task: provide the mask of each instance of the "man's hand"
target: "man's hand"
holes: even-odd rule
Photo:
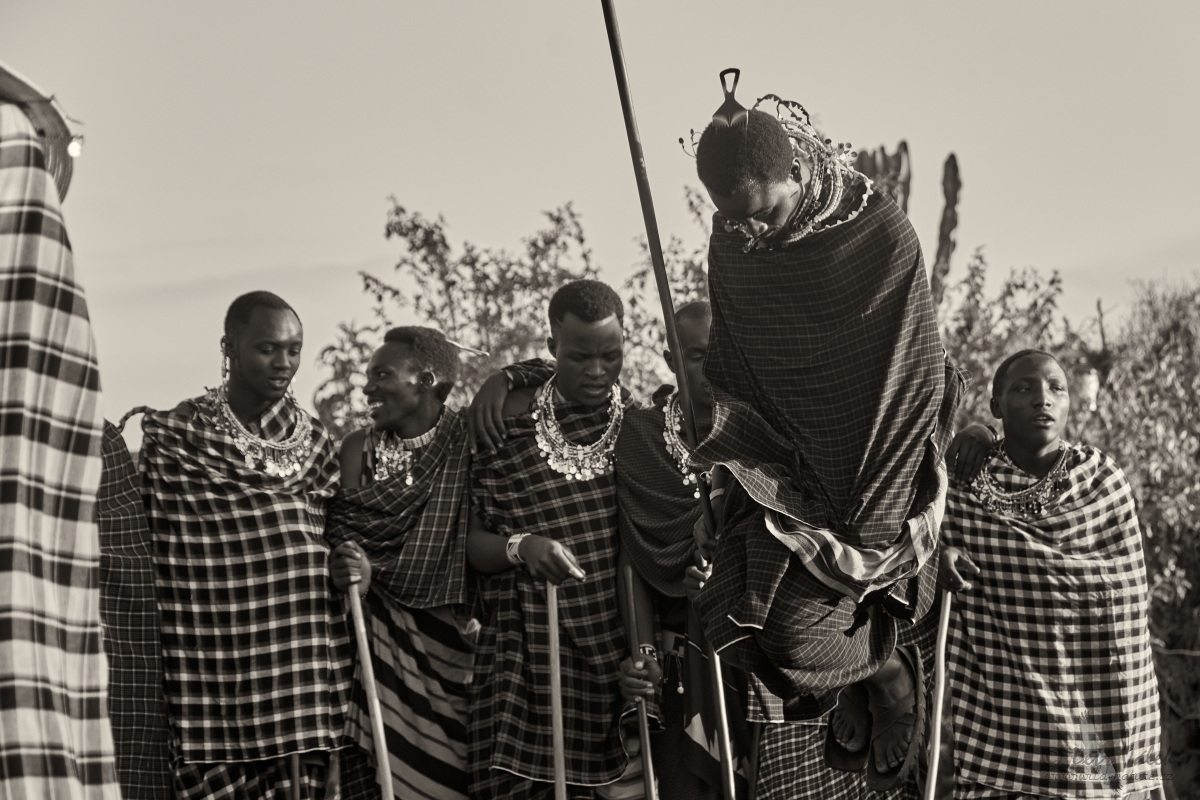
[[[503,409],[509,393],[507,376],[502,372],[497,372],[487,378],[474,397],[467,412],[468,436],[472,453],[481,452],[493,453],[502,445],[507,433],[503,420]]]
[[[355,542],[344,542],[336,547],[329,555],[329,566],[331,579],[335,587],[342,592],[348,592],[351,586],[357,583],[360,594],[365,594],[369,589],[372,572],[371,564],[365,553]]]
[[[662,678],[662,671],[656,659],[646,655],[639,655],[636,661],[628,657],[621,662],[619,669],[619,686],[621,694],[625,699],[630,700],[640,697],[652,698]]]
[[[693,530],[693,534],[698,554],[702,556],[706,562],[711,561],[716,545],[716,538],[709,523],[705,514],[701,514],[694,525]]]
[[[584,580],[586,576],[572,552],[557,541],[538,535],[529,535],[519,542],[518,552],[528,570],[535,579],[559,585],[569,577],[580,581]]]
[[[979,424],[972,424],[955,435],[946,452],[946,466],[952,481],[959,484],[970,483],[981,471],[995,438],[986,426]]]
[[[962,550],[954,547],[944,547],[941,552],[939,568],[939,582],[943,588],[955,592],[971,590],[971,584],[964,578],[963,572],[975,578],[980,574],[980,570]]]
[[[711,576],[712,568],[711,562],[697,549],[694,553],[694,564],[686,569],[682,585],[689,600],[693,599],[696,592],[700,590]]]

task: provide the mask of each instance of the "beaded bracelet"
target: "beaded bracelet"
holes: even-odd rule
[[[505,548],[506,559],[512,564],[517,566],[525,564],[524,560],[519,553],[519,546],[522,540],[530,534],[527,533],[521,533],[510,536],[507,540]]]

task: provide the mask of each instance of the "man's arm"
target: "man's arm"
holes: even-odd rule
[[[582,581],[586,576],[571,551],[559,543],[535,534],[516,534],[506,537],[491,533],[476,513],[472,511],[469,523],[467,537],[467,561],[473,569],[485,574],[497,574],[523,564],[536,580],[560,584],[570,577]]]

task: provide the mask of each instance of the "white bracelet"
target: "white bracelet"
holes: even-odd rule
[[[511,535],[507,540],[505,548],[506,558],[511,564],[519,566],[525,563],[519,552],[519,546],[522,540],[530,534],[525,533]]]

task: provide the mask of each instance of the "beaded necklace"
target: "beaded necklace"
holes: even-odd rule
[[[1059,457],[1049,472],[1040,480],[1024,489],[1013,491],[1005,491],[985,467],[974,483],[976,493],[988,509],[999,515],[1014,516],[1024,520],[1033,520],[1042,516],[1051,497],[1062,493],[1066,489],[1065,478],[1068,448],[1064,441],[1060,448]],[[1004,439],[995,441],[989,453],[989,458],[1000,458],[1012,465],[1004,448]]]
[[[270,441],[254,434],[247,429],[229,406],[226,384],[218,388],[209,390],[207,401],[218,410],[220,416],[215,422],[217,427],[232,436],[236,448],[242,455],[248,468],[260,470],[273,477],[289,477],[299,471],[311,452],[312,446],[312,424],[308,414],[298,408],[294,399],[288,394],[288,402],[297,412],[297,422],[291,435],[279,442]]]
[[[591,445],[576,445],[567,440],[556,418],[553,402],[555,390],[556,375],[538,390],[534,402],[535,438],[540,451],[550,467],[570,480],[589,480],[593,477],[610,474],[613,468],[613,453],[623,417],[620,388],[616,383],[612,387],[608,426],[599,439]]]
[[[377,481],[403,476],[407,485],[411,486],[414,482],[412,472],[415,451],[430,444],[436,436],[438,427],[436,423],[431,429],[417,437],[406,439],[391,431],[376,431],[378,437],[374,439],[374,460],[373,477]]]
[[[688,468],[690,451],[680,435],[683,421],[677,389],[667,399],[663,406],[663,411],[665,422],[663,436],[668,454],[673,458],[682,475],[682,481],[684,486],[695,485],[694,495],[695,500],[700,498],[700,491],[696,474]]]

